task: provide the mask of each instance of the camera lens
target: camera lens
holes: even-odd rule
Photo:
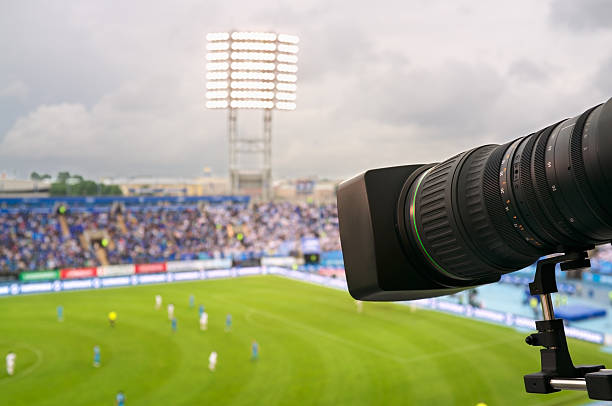
[[[424,167],[404,185],[399,210],[403,212],[400,233],[413,252],[418,250],[429,267],[428,276],[447,286],[464,286],[472,281],[521,269],[547,254],[587,249],[591,246],[612,241],[612,109],[612,99],[605,104],[593,107],[579,116],[567,119],[504,145],[487,145],[464,152],[434,166]]]

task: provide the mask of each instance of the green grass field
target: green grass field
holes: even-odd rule
[[[357,314],[355,304],[347,293],[272,276],[258,276],[245,278],[0,298],[0,352],[2,359],[0,378],[0,405],[114,405],[114,397],[119,388],[125,392],[129,405],[474,405],[481,400],[489,405],[558,404],[581,404],[588,400],[583,392],[568,392],[552,395],[528,395],[524,393],[521,375],[538,370],[538,350],[524,344],[524,334],[511,329],[424,310],[413,312],[405,306],[387,303],[364,303],[363,312]],[[571,340],[570,344],[576,363],[612,363],[612,356],[600,352],[597,346]],[[11,349],[17,353],[17,373],[9,378],[4,367],[4,355]],[[209,331],[199,331],[197,306],[203,302],[209,315]],[[175,304],[179,331],[172,333],[165,307],[170,301]],[[97,343],[101,347],[102,364],[99,369],[92,366],[93,348]],[[215,373],[208,371],[208,356],[214,349],[220,355]],[[260,360],[250,361],[250,348],[253,338],[260,344]],[[111,309],[118,313],[117,325],[112,329],[105,318]],[[226,313],[234,315],[232,332],[223,331]],[[154,295],[163,295],[164,310],[154,310]],[[56,308],[63,304],[65,320],[61,323],[56,320]],[[188,308],[189,294],[196,296],[196,308]]]

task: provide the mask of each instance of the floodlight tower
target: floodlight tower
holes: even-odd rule
[[[233,194],[249,188],[260,188],[263,200],[268,200],[271,196],[271,149],[272,109],[292,110],[296,108],[297,55],[299,38],[295,36],[270,32],[234,32],[208,33],[207,38],[207,108],[228,110],[229,167],[230,183]],[[243,137],[238,134],[237,115],[239,109],[263,109],[263,134],[259,136]],[[245,164],[249,156],[259,163],[255,168],[247,168]]]

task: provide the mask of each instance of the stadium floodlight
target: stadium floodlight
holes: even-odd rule
[[[298,60],[297,56],[299,40],[298,36],[269,32],[234,31],[207,34],[207,64],[206,107],[213,109],[229,109],[228,129],[230,142],[230,175],[232,192],[238,192],[242,171],[239,162],[238,154],[245,149],[257,149],[263,152],[263,168],[259,171],[261,175],[263,198],[270,198],[271,176],[271,113],[272,109],[285,110],[292,110],[296,108]],[[246,143],[237,136],[237,109],[264,109],[264,134],[262,139],[258,141],[251,139]],[[261,148],[252,146],[261,141]]]
[[[212,52],[207,54],[207,60],[212,61],[225,60],[229,59],[230,55],[228,52]]]
[[[208,83],[207,84],[207,89],[213,90],[214,89],[227,89],[228,87],[228,82],[226,81],[212,81]]]
[[[275,59],[275,55],[273,53],[257,52],[231,52],[231,60],[245,60],[268,61],[272,61]]]
[[[283,82],[296,82],[297,80],[297,76],[293,74],[277,74],[277,80]]]
[[[276,43],[247,42],[234,42],[230,45],[232,50],[237,50],[260,51],[276,51]]]
[[[278,50],[281,52],[289,53],[294,54],[298,52],[299,48],[298,46],[292,45],[283,44],[279,44],[278,46]]]
[[[277,59],[279,62],[296,63],[298,59],[296,55],[290,54],[278,54],[277,57]]]
[[[208,35],[207,33],[206,39],[209,41],[222,41],[227,40],[230,38],[230,34],[228,33],[209,33]]]
[[[225,62],[212,62],[207,64],[207,70],[212,71],[219,71],[217,70],[223,71],[227,70],[229,67],[229,63]]]
[[[276,108],[282,110],[295,110],[296,106],[296,103],[290,102],[277,102],[276,104]]]
[[[279,42],[287,43],[292,44],[298,44],[299,42],[299,38],[296,36],[284,34],[279,34],[278,37]]]
[[[207,50],[210,51],[224,51],[229,49],[229,43],[227,42],[212,42],[207,45]]]
[[[277,90],[284,91],[291,91],[295,92],[297,88],[297,87],[295,84],[291,83],[277,83],[276,86]]]
[[[258,89],[269,90],[274,89],[275,86],[273,82],[255,81],[233,81],[231,84],[232,89]]]
[[[275,79],[275,74],[270,72],[248,72],[243,71],[239,72],[231,72],[231,79],[236,80],[260,80],[271,81]]]

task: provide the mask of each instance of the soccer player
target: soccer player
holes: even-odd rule
[[[59,322],[62,322],[63,320],[63,306],[59,305],[61,306],[57,306],[57,318]]]
[[[16,356],[16,355],[13,351],[9,351],[9,352],[6,356],[6,366],[7,374],[10,376],[14,375]]]
[[[225,330],[227,332],[231,331],[232,323],[232,318],[231,314],[228,313],[226,317]]]
[[[162,296],[158,294],[155,297],[155,309],[157,310],[161,309],[162,303]]]
[[[126,397],[122,391],[121,390],[117,393],[116,398],[116,406],[125,406],[125,403]]]
[[[174,318],[174,305],[171,303],[170,303],[167,308],[168,315],[168,319],[171,320]]]
[[[208,318],[208,314],[205,312],[203,312],[200,317],[200,329],[203,330],[207,330]]]
[[[256,361],[258,360],[259,352],[259,348],[258,343],[254,340],[253,339],[251,350],[252,348],[252,354],[251,359],[252,361]]]
[[[203,312],[204,314],[205,309],[204,305],[200,304],[199,307],[199,317],[203,316],[202,315]]]
[[[194,303],[195,299],[193,294],[189,296],[189,308],[193,308],[194,307]]]
[[[101,356],[100,351],[100,347],[97,345],[95,345],[93,349],[94,354],[93,361],[93,366],[95,367],[99,367],[100,365],[100,360]]]
[[[115,311],[111,311],[108,315],[108,319],[111,327],[114,327],[117,317],[117,313]]]
[[[217,354],[214,350],[210,355],[209,358],[209,369],[211,372],[215,371],[217,362]]]
[[[171,322],[172,331],[175,332],[177,331],[177,319],[174,317]]]

